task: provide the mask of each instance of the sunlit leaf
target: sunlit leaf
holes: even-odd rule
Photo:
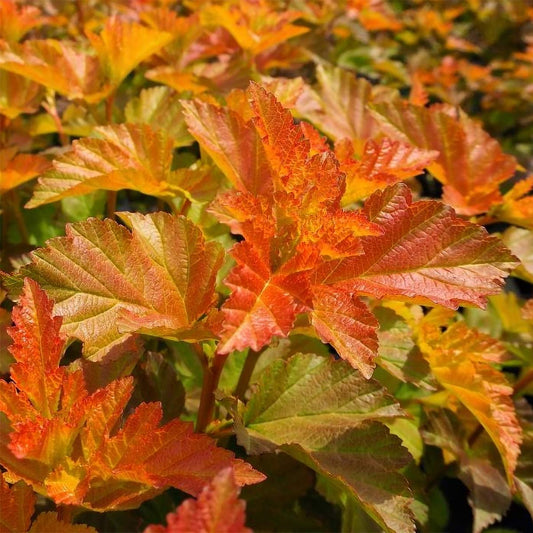
[[[146,215],[122,212],[121,217],[132,229],[131,233],[124,227],[110,220],[91,219],[67,226],[67,235],[48,241],[48,247],[35,252],[30,263],[19,272],[18,277],[26,275],[35,278],[55,301],[55,312],[63,316],[63,331],[70,336],[78,338],[84,342],[86,354],[99,359],[116,344],[126,342],[134,331],[177,338],[196,338],[193,330],[197,320],[210,309],[214,294],[215,277],[222,260],[222,248],[215,242],[206,243],[200,229],[183,217],[174,217],[165,213]]]
[[[499,451],[509,481],[512,486],[512,476],[516,466],[522,440],[522,433],[511,397],[514,391],[503,374],[488,363],[501,359],[502,346],[496,341],[488,336],[476,331],[472,331],[460,323],[451,324],[443,334],[437,325],[422,321],[422,349],[430,364],[433,373],[442,386],[459,400],[476,418],[490,436]]]
[[[337,285],[379,298],[390,297],[412,299],[421,303],[431,302],[450,307],[466,303],[482,306],[486,303],[487,295],[499,292],[504,275],[516,264],[513,257],[497,237],[489,236],[484,229],[458,218],[450,208],[438,202],[430,201],[411,202],[411,193],[405,185],[399,184],[371,196],[365,204],[364,210],[370,221],[380,225],[384,232],[381,236],[362,237],[361,241],[364,248],[364,254],[356,257],[325,261],[319,268],[314,278],[315,283]]]
[[[382,129],[392,137],[412,144],[426,150],[437,150],[439,154],[435,161],[429,165],[428,169],[444,186],[443,198],[446,203],[454,207],[459,214],[473,215],[485,212],[503,200],[498,186],[514,174],[516,167],[516,160],[502,151],[499,143],[483,130],[480,124],[462,114],[458,115],[454,108],[436,105],[429,108],[411,105],[398,100],[393,103],[379,103],[372,105],[376,118],[380,120]]]
[[[4,533],[14,533],[25,532],[29,529],[31,518],[34,512],[34,508],[36,496],[31,488],[24,481],[11,486],[6,482],[2,473],[0,473],[0,530]]]
[[[195,496],[211,478],[223,468],[234,466],[236,483],[243,484],[261,481],[264,477],[242,461],[234,459],[232,453],[217,446],[207,435],[194,434],[192,424],[176,419],[161,426],[162,411],[160,403],[143,403],[121,424],[125,409],[133,390],[133,378],[116,380],[90,394],[85,387],[83,372],[79,370],[72,371],[58,364],[65,347],[65,339],[60,335],[61,317],[52,316],[53,303],[33,280],[26,279],[20,303],[13,312],[15,326],[9,331],[14,341],[11,349],[16,361],[11,370],[12,382],[0,381],[0,410],[2,417],[0,440],[0,461],[11,481],[23,479],[38,492],[51,498],[58,504],[77,505],[96,510],[134,508],[173,485]]]
[[[34,178],[45,171],[50,167],[50,162],[42,156],[30,154],[17,154],[15,148],[0,149],[0,194],[3,194],[12,189]]]
[[[148,124],[123,124],[98,127],[94,130],[101,138],[84,138],[73,142],[72,149],[53,161],[53,168],[41,176],[27,207],[31,208],[72,196],[78,196],[101,189],[115,191],[123,189],[131,189],[150,195],[161,197],[173,197],[181,193],[183,189],[181,175],[183,171],[171,171],[174,141],[161,129],[154,130]]]
[[[172,35],[166,32],[158,31],[133,22],[125,21],[115,15],[106,19],[104,27],[100,33],[96,34],[91,31],[86,32],[87,36],[96,52],[100,62],[100,66],[106,74],[111,86],[116,88],[128,74],[132,70],[139,64],[172,40]]]
[[[0,114],[7,116],[11,120],[23,113],[34,113],[38,108],[43,96],[43,90],[42,86],[20,75],[4,70],[0,69]]]

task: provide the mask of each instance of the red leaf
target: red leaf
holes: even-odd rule
[[[234,474],[230,467],[219,472],[208,485],[204,486],[197,500],[190,499],[186,500],[177,508],[176,512],[167,514],[167,527],[151,525],[143,533],[251,533],[251,530],[245,527],[245,509],[246,505],[243,500],[238,499],[239,491],[234,479]]]

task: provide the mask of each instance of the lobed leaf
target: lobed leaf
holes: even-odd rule
[[[319,267],[313,279],[314,283],[341,287],[378,298],[408,298],[424,304],[435,303],[453,308],[466,303],[481,306],[485,305],[488,294],[494,294],[499,291],[506,273],[516,265],[515,260],[497,237],[489,236],[484,228],[469,223],[457,217],[452,209],[438,202],[422,201],[412,203],[411,194],[407,186],[399,184],[374,194],[365,202],[364,213],[384,231],[382,235],[361,238],[364,255],[325,261]]]
[[[162,411],[160,403],[144,403],[138,406],[122,425],[121,421],[133,390],[133,378],[115,380],[90,395],[86,389],[82,371],[58,366],[65,343],[59,332],[61,318],[52,316],[52,303],[34,281],[26,279],[21,299],[14,312],[15,325],[10,332],[14,340],[13,354],[17,362],[12,368],[11,383],[0,381],[0,462],[7,471],[8,479],[15,481],[22,479],[59,504],[79,506],[102,511],[134,508],[172,485],[192,494],[198,494],[207,481],[223,468],[233,466],[236,481],[241,484],[257,482],[265,478],[246,463],[234,459],[232,453],[216,446],[214,441],[205,435],[193,433],[192,424],[175,419],[161,427]],[[32,363],[33,375],[23,372]]]
[[[454,108],[443,106],[435,106],[428,108],[406,104],[399,100],[392,103],[381,103],[373,105],[375,116],[380,120],[383,131],[394,138],[411,143],[420,148],[439,151],[439,155],[427,168],[444,186],[443,200],[454,208],[459,214],[474,215],[488,211],[491,207],[502,202],[499,185],[513,175],[516,168],[516,160],[512,156],[504,154],[498,142],[487,134],[478,123],[461,114],[457,117]]]
[[[28,531],[35,506],[36,496],[30,487],[22,481],[16,484],[10,486],[4,478],[4,474],[0,472],[0,530],[3,533],[16,533]]]
[[[246,503],[238,498],[240,490],[235,482],[232,469],[228,468],[220,471],[209,484],[205,485],[199,495],[197,500],[187,499],[177,508],[176,512],[167,514],[167,527],[152,525],[145,529],[144,533],[186,533],[190,532],[223,533],[251,533],[251,530],[245,527],[245,513]]]
[[[53,168],[41,176],[27,207],[32,208],[71,196],[78,196],[101,189],[115,191],[123,189],[132,189],[150,195],[162,197],[171,197],[177,195],[172,183],[176,174],[170,170],[173,153],[173,141],[162,131],[155,131],[148,125],[121,124],[94,128],[101,138],[86,138],[74,141],[71,151],[61,156],[53,162]]]
[[[265,446],[297,443],[309,449],[319,449],[349,429],[356,428],[364,421],[388,419],[403,415],[400,407],[378,382],[365,379],[347,363],[312,354],[296,354],[287,361],[281,360],[274,361],[261,375],[255,391],[245,409],[242,420],[247,434],[241,434],[239,441],[252,453]]]
[[[12,148],[5,148],[0,150],[0,194],[4,194],[10,190],[32,179],[49,168],[50,164],[48,160],[42,156],[30,154],[16,154],[16,150]]]
[[[31,263],[22,268],[12,280],[14,284],[24,276],[30,276],[37,280],[55,301],[55,312],[63,316],[63,332],[85,342],[85,354],[94,359],[99,359],[112,350],[113,346],[127,342],[135,331],[174,338],[196,338],[206,335],[206,331],[193,331],[199,319],[211,309],[217,272],[222,262],[223,252],[217,242],[206,242],[199,228],[183,217],[175,217],[165,213],[146,215],[122,212],[121,217],[132,228],[132,232],[112,221],[91,219],[67,226],[67,236],[50,240],[47,247],[33,253]]]

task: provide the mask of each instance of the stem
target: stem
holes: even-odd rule
[[[203,432],[211,421],[213,416],[215,401],[215,393],[224,364],[227,358],[227,355],[215,355],[210,366],[205,360],[202,364],[204,369],[203,376],[203,381],[200,402],[196,427],[196,432]]]
[[[478,424],[477,426],[468,439],[468,443],[469,447],[472,447],[483,432],[483,428],[482,424]]]
[[[8,200],[10,210],[14,218],[21,237],[21,241],[24,245],[29,243],[29,236],[27,228],[24,219],[20,210],[19,201],[18,195],[15,190],[11,190],[6,193],[6,197]]]
[[[59,137],[61,145],[66,147],[69,143],[69,137],[65,134],[61,120],[58,114],[57,109],[55,105],[55,100],[50,103],[41,103],[42,106],[52,118],[56,127]]]
[[[107,217],[113,219],[114,219],[116,209],[117,201],[117,192],[115,191],[108,191],[107,194],[107,202],[106,209]]]
[[[63,522],[70,524],[72,524],[75,515],[79,513],[79,509],[74,506],[70,505],[57,505],[58,519]]]
[[[260,356],[264,352],[258,351],[249,350],[249,352],[245,361],[236,387],[234,391],[234,396],[240,399],[244,399],[244,395],[248,387],[249,382],[252,375],[257,362]]]
[[[115,94],[113,91],[108,97],[105,102],[106,118],[107,123],[112,123],[113,121],[113,106],[114,102]]]
[[[514,394],[516,394],[520,392],[524,389],[531,383],[533,382],[533,369],[529,369],[514,385],[513,390],[514,388]]]

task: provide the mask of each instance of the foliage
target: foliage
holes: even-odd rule
[[[532,63],[533,4],[513,1],[325,0],[183,0],[83,2],[0,0],[0,184],[2,225],[0,315],[0,531],[248,531],[252,530],[413,532],[443,530],[490,531],[490,527],[533,528],[532,428],[533,336],[533,222]],[[462,514],[454,505],[458,486],[471,511]]]

